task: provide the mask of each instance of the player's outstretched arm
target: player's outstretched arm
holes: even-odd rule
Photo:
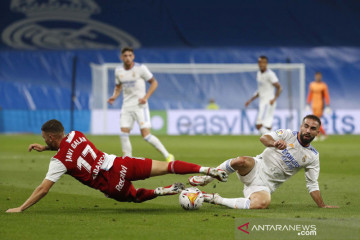
[[[48,146],[45,146],[40,144],[34,143],[35,144],[30,144],[28,148],[28,151],[31,152],[33,150],[37,150],[35,151],[41,152],[46,150],[50,150]]]
[[[283,140],[282,139],[275,141],[272,136],[268,135],[264,135],[260,137],[260,141],[262,142],[264,146],[269,147],[274,147],[280,150],[284,150],[287,146],[286,142]]]
[[[44,179],[44,181],[36,188],[32,194],[20,207],[9,209],[5,212],[10,213],[16,213],[25,211],[28,208],[35,204],[46,195],[52,186],[53,186],[54,182],[50,181],[51,180]]]
[[[339,208],[338,206],[334,206],[326,205],[323,200],[322,198],[319,190],[315,190],[315,191],[310,192],[310,194],[312,198],[318,206],[318,207],[323,208]]]

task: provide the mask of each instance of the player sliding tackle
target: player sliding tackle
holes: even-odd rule
[[[318,135],[321,124],[320,119],[314,115],[309,115],[304,118],[300,128],[300,132],[281,129],[264,135],[259,139],[267,148],[259,155],[255,157],[239,157],[227,160],[221,164],[218,168],[223,170],[230,174],[236,172],[240,181],[245,185],[243,191],[245,198],[222,198],[218,193],[212,194],[204,193],[204,201],[209,203],[223,205],[231,208],[244,209],[263,209],[269,207],[271,200],[271,193],[275,191],[280,185],[304,167],[306,176],[307,188],[312,198],[320,208],[337,208],[337,206],[330,206],[325,204],[320,194],[318,180],[320,168],[319,163],[319,153],[310,144],[313,139]],[[214,179],[208,176],[195,176],[188,179],[192,186],[204,186]]]
[[[108,197],[121,202],[135,202],[140,203],[160,196],[177,194],[184,189],[184,185],[179,182],[167,187],[159,187],[155,189],[134,188],[131,181],[141,180],[151,177],[172,173],[176,174],[203,173],[224,182],[228,179],[225,171],[214,168],[204,167],[194,164],[181,161],[173,161],[169,163],[145,158],[119,157],[107,154],[98,150],[81,132],[73,131],[65,136],[63,125],[58,120],[50,120],[42,126],[42,135],[47,145],[33,144],[29,145],[29,151],[34,150],[41,152],[47,150],[52,150],[57,152],[50,162],[48,173],[43,181],[35,190],[29,198],[19,207],[7,210],[6,212],[22,212],[36,203],[46,195],[50,189],[60,178],[64,174],[70,175],[85,185],[101,191]]]

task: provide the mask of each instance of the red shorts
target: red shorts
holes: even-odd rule
[[[121,157],[117,157],[114,162],[113,167],[109,170],[108,181],[108,191],[106,191],[106,195],[110,198],[112,198],[118,201],[135,201],[136,190],[130,181],[142,180],[150,177],[152,164],[152,159],[143,158]]]

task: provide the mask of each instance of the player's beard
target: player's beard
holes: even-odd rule
[[[50,150],[54,150],[55,151],[59,149],[53,146],[49,145],[48,146]]]
[[[48,146],[49,150],[58,150],[58,148],[51,143],[46,142],[47,146]]]
[[[306,134],[300,133],[300,138],[301,142],[303,145],[307,145],[311,143],[315,137],[316,136],[312,137],[311,136],[310,134]],[[306,138],[305,137],[305,136],[310,136]]]

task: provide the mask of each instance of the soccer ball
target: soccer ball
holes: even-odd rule
[[[204,197],[202,193],[198,188],[192,187],[184,190],[180,193],[179,198],[180,205],[186,210],[194,210],[199,209],[202,205],[204,201]]]

